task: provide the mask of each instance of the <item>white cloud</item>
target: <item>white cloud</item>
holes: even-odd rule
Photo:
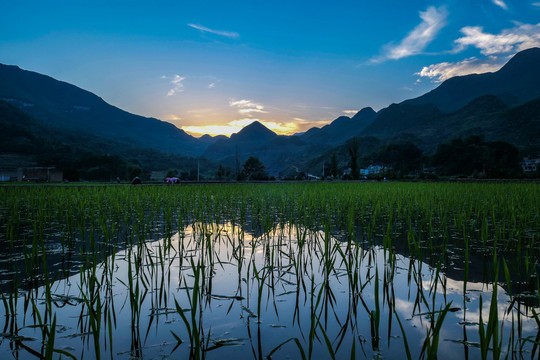
[[[390,59],[395,60],[422,53],[427,46],[433,41],[439,32],[446,24],[446,20],[448,13],[444,7],[437,8],[433,7],[429,7],[427,10],[419,13],[422,22],[418,25],[397,45],[387,45],[386,47],[385,54],[372,59],[371,63],[379,63]]]
[[[356,115],[354,114],[358,113],[359,110],[344,110],[342,111],[344,114],[351,115]]]
[[[494,4],[500,7],[505,10],[509,9],[508,8],[506,4],[503,0],[492,0]]]
[[[484,32],[482,27],[477,26],[473,27],[465,27],[460,30],[465,36],[455,40],[459,50],[462,50],[469,46],[473,46],[479,49],[483,55],[508,54],[512,54],[532,47],[536,47],[540,46],[540,23],[535,25],[529,24],[519,24],[515,27],[510,29],[506,29],[497,35]]]
[[[456,62],[444,62],[423,67],[421,71],[414,74],[420,76],[429,78],[436,82],[441,82],[453,77],[476,73],[476,74],[480,73],[493,72],[499,70],[504,64],[505,62],[495,57],[491,57],[485,60],[480,60],[474,57],[472,57],[462,61]]]
[[[214,81],[212,84],[211,82],[208,86],[208,89],[211,89],[215,87],[216,85],[216,84]]]
[[[239,33],[227,31],[215,30],[196,24],[191,23],[187,25],[189,26],[196,29],[200,31],[214,34],[230,38],[237,38],[241,35],[237,34]]]
[[[186,79],[187,78],[177,75],[175,75],[170,82],[174,86],[168,91],[167,96],[172,96],[180,92],[184,91],[183,86],[184,88],[182,81]]]
[[[483,28],[478,26],[474,27],[464,27],[460,30],[464,36],[455,40],[456,47],[452,53],[458,53],[464,50],[469,46],[473,46],[480,50],[480,53],[488,57],[481,59],[474,57],[468,58],[458,62],[444,62],[423,67],[421,71],[415,74],[420,76],[429,78],[436,82],[440,82],[455,76],[465,75],[475,73],[483,73],[496,71],[500,69],[509,58],[518,52],[533,47],[540,47],[540,23],[538,24],[518,24],[513,28],[503,30],[498,34],[492,34],[484,32]]]
[[[261,104],[254,102],[253,101],[244,99],[240,100],[231,100],[233,99],[229,100],[229,106],[238,108],[238,112],[245,115],[246,114],[248,115],[252,113],[267,113],[267,111],[264,111],[264,106]]]

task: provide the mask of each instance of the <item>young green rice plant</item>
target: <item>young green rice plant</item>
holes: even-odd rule
[[[495,265],[495,280],[493,284],[492,293],[487,323],[485,327],[484,326],[482,311],[483,302],[481,295],[479,301],[479,327],[480,351],[482,359],[487,359],[489,350],[493,351],[493,358],[497,359],[500,358],[502,346],[502,336],[499,337],[499,324],[498,313],[497,290],[498,264]],[[493,345],[490,349],[489,344]],[[501,328],[501,336],[502,334],[502,326]]]
[[[370,318],[372,341],[372,346],[374,351],[379,351],[379,342],[380,338],[379,331],[381,314],[379,296],[379,281],[378,268],[376,267],[375,277],[374,284],[374,299],[375,309],[370,312]]]
[[[408,360],[412,360],[411,352],[410,349],[407,337],[402,323],[396,311],[395,306],[393,309],[394,315],[397,320],[400,327],[401,332],[405,350],[405,354],[406,354]]]
[[[175,300],[176,309],[181,318],[187,330],[191,348],[190,349],[190,358],[195,359],[201,359],[204,342],[204,334],[202,331],[201,323],[202,313],[200,306],[201,294],[201,264],[199,261],[196,265],[192,257],[190,260],[193,274],[193,285],[191,294],[188,287],[186,287],[186,294],[189,304],[189,309],[185,310],[181,308],[176,299]],[[186,315],[185,312],[189,312],[189,319]]]
[[[310,331],[308,337],[308,359],[312,358],[313,351],[313,347],[316,336],[316,330],[319,323],[320,315],[318,309],[321,302],[323,291],[323,287],[321,286],[318,293],[315,303],[314,304],[315,287],[314,283],[314,279],[312,277],[311,288],[311,304],[310,327]]]
[[[11,318],[19,318],[31,310],[31,299],[46,298],[41,310],[49,325],[55,317],[61,323],[52,292],[58,270],[54,266],[54,256],[49,256],[50,244],[61,241],[63,257],[81,257],[85,264],[80,285],[91,306],[93,294],[98,290],[102,299],[100,337],[108,331],[109,345],[115,340],[110,334],[116,329],[114,302],[104,301],[115,296],[116,269],[123,264],[116,252],[132,245],[136,246],[130,254],[132,285],[125,281],[134,321],[145,318],[146,310],[140,302],[145,291],[151,292],[151,308],[163,308],[171,301],[169,283],[172,246],[177,248],[178,279],[182,279],[185,261],[195,252],[201,261],[200,293],[211,292],[216,283],[212,278],[233,262],[238,274],[239,293],[250,298],[259,315],[264,317],[272,303],[277,314],[281,306],[295,306],[294,331],[309,323],[311,313],[302,313],[303,305],[316,302],[318,292],[323,289],[317,312],[312,355],[326,348],[324,334],[330,339],[335,357],[339,357],[340,340],[363,332],[361,318],[354,315],[360,301],[359,295],[376,276],[382,280],[378,290],[380,321],[387,318],[390,335],[392,318],[400,320],[394,312],[393,285],[399,271],[395,261],[402,256],[412,256],[409,280],[409,296],[415,303],[413,313],[422,313],[424,306],[434,314],[441,298],[446,296],[445,279],[463,280],[464,302],[478,276],[473,265],[480,253],[485,262],[489,281],[494,260],[485,255],[495,249],[506,258],[501,266],[515,305],[508,307],[515,322],[503,342],[509,339],[509,351],[530,351],[533,342],[520,342],[520,347],[512,347],[522,336],[530,307],[523,302],[524,291],[540,287],[536,261],[539,252],[536,240],[540,230],[538,208],[539,186],[529,184],[356,184],[334,183],[330,184],[300,184],[176,187],[149,186],[144,188],[89,186],[12,189],[0,188],[0,238],[15,256],[22,242],[21,272],[10,285],[12,290],[4,293],[3,310]],[[439,257],[446,250],[451,253],[453,245],[458,249],[458,264],[465,257],[464,278],[453,278],[446,273],[449,268],[448,256]],[[388,249],[379,259],[387,262],[383,273],[365,268],[376,263],[376,251],[361,247],[370,244]],[[229,221],[233,231],[228,229],[230,258],[223,258],[217,238]],[[284,286],[284,292],[297,290],[296,301],[280,303],[272,300],[277,286]],[[178,243],[167,239],[177,226],[181,233],[190,224],[198,238],[180,234]],[[44,284],[37,295],[34,287],[24,299],[24,307],[18,307],[20,289]],[[422,286],[429,282],[415,278],[426,273],[426,266],[432,266],[430,296]],[[294,338],[302,339],[296,332],[282,348],[299,355]],[[46,252],[50,290],[46,290],[42,249]],[[260,281],[268,295],[266,310],[258,287]],[[351,319],[340,317],[348,297]],[[90,316],[86,313],[82,315],[85,330],[91,332]],[[368,319],[375,319],[376,306],[371,304],[367,312]],[[166,239],[157,247],[148,242],[164,235]],[[421,342],[409,332],[408,345]],[[263,251],[262,257],[248,257],[250,251]],[[333,291],[343,281],[346,294]],[[309,341],[307,333],[303,345],[307,358]],[[435,314],[430,321],[435,329],[439,318]],[[381,355],[385,357],[385,349],[380,340],[378,346]],[[201,336],[201,350],[210,340]],[[68,265],[64,276],[76,269]],[[191,325],[191,312],[183,311]],[[136,340],[133,347],[140,350],[140,340]],[[430,336],[429,345],[434,349],[434,337]],[[52,231],[64,235],[56,240]],[[366,330],[370,333],[373,322],[369,321]],[[47,309],[47,292],[52,304]],[[157,334],[159,318],[154,319]],[[336,239],[348,240],[341,245]],[[235,314],[234,305],[228,311]],[[334,341],[334,331],[339,332]]]
[[[429,329],[420,354],[420,357],[430,359],[436,359],[440,337],[440,332],[442,328],[444,320],[448,312],[451,311],[451,307],[452,303],[450,302],[441,310],[438,313],[437,319],[432,324]],[[436,312],[433,312],[431,316],[434,318]]]

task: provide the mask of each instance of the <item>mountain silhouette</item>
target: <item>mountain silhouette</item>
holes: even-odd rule
[[[262,142],[266,141],[271,140],[277,137],[278,135],[266,127],[258,121],[255,121],[241,129],[238,133],[235,133],[231,135],[230,141],[235,142]]]
[[[474,99],[484,95],[495,95],[508,105],[515,106],[540,97],[540,48],[531,48],[520,52],[513,57],[497,72],[453,77],[445,81],[435,89],[417,98],[404,101],[402,104],[424,104],[433,103],[443,112],[448,113],[458,110]]]
[[[0,64],[0,98],[8,102],[47,124],[48,126],[91,134],[169,153],[195,155],[201,151],[203,146],[197,139],[187,134],[170,123],[129,113],[107,103],[95,94],[72,85],[35,72],[23,70],[18,67]]]
[[[230,137],[205,135],[197,139],[167,122],[132,114],[111,105],[92,93],[54,78],[0,63],[0,100],[10,104],[0,106],[0,117],[4,128],[15,134],[12,138],[4,137],[7,142],[23,152],[24,144],[33,144],[38,137],[51,144],[75,145],[80,143],[82,151],[94,151],[88,147],[127,157],[131,149],[151,149],[143,155],[148,161],[151,151],[188,156],[203,157],[232,167],[251,156],[259,157],[271,174],[277,174],[280,169],[311,165],[322,171],[326,157],[335,152],[346,157],[349,141],[354,137],[364,139],[361,147],[362,151],[369,151],[375,146],[398,141],[412,142],[427,153],[434,151],[438,145],[451,139],[473,135],[483,135],[487,141],[506,141],[522,149],[540,149],[540,48],[532,48],[518,53],[497,72],[456,77],[447,80],[431,91],[419,97],[391,105],[377,112],[367,106],[352,117],[341,116],[321,128],[312,128],[304,133],[293,136],[278,135],[256,120]],[[39,153],[39,147],[28,146]],[[14,107],[20,111],[14,116]]]
[[[373,122],[377,115],[377,114],[370,106],[362,109],[351,118],[344,116],[340,116],[329,124],[324,126],[321,128],[312,128],[302,135],[300,136],[304,142],[337,145],[346,141],[364,129]]]

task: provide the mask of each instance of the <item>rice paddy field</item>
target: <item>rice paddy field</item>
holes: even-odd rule
[[[361,359],[365,358],[434,359],[538,358],[540,353],[539,275],[540,184],[375,183],[321,183],[313,184],[249,184],[165,186],[0,186],[0,359],[168,359]]]

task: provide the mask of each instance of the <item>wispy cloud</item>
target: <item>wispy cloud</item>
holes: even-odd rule
[[[244,99],[240,100],[231,100],[233,99],[229,100],[229,106],[237,108],[239,113],[241,114],[248,115],[252,113],[268,113],[264,109],[263,105],[252,101]]]
[[[441,82],[453,77],[476,73],[476,74],[480,73],[493,72],[499,70],[504,65],[504,61],[496,57],[492,57],[482,60],[472,57],[462,61],[456,62],[444,62],[423,67],[421,71],[415,74],[416,75],[429,78],[434,82]]]
[[[174,86],[168,91],[167,96],[172,96],[184,91],[184,84],[181,82],[186,79],[186,78],[176,74],[170,81],[170,83]],[[161,76],[162,79],[169,79],[169,77],[165,76]]]
[[[540,2],[531,3],[533,4],[531,5],[535,6],[540,7]]]
[[[429,7],[426,11],[419,12],[422,22],[418,25],[397,45],[390,44],[385,46],[383,55],[371,59],[371,63],[380,63],[389,60],[396,60],[422,53],[425,49],[435,38],[440,31],[446,24],[446,20],[448,13],[444,7],[437,8],[433,7]]]
[[[519,24],[515,27],[510,29],[506,29],[497,35],[484,32],[483,28],[478,26],[472,27],[465,27],[460,30],[465,36],[455,40],[459,50],[462,50],[469,46],[473,46],[480,49],[481,53],[485,55],[508,54],[515,53],[532,47],[536,47],[540,46],[540,23],[535,25],[531,24]]]
[[[226,37],[231,38],[238,38],[240,35],[236,32],[217,30],[211,29],[209,28],[201,25],[190,23],[187,25],[189,26],[200,31]]]
[[[213,89],[216,85],[216,83],[214,82],[212,84],[211,82],[208,86],[207,85],[208,89]]]
[[[344,114],[351,115],[356,115],[354,114],[358,113],[359,110],[344,110],[342,111]]]
[[[492,0],[494,4],[500,7],[505,10],[509,9],[508,8],[508,7],[504,1],[502,0]]]
[[[167,116],[167,121],[182,121],[183,119],[183,118],[178,116],[174,114],[169,114],[168,118]]]

